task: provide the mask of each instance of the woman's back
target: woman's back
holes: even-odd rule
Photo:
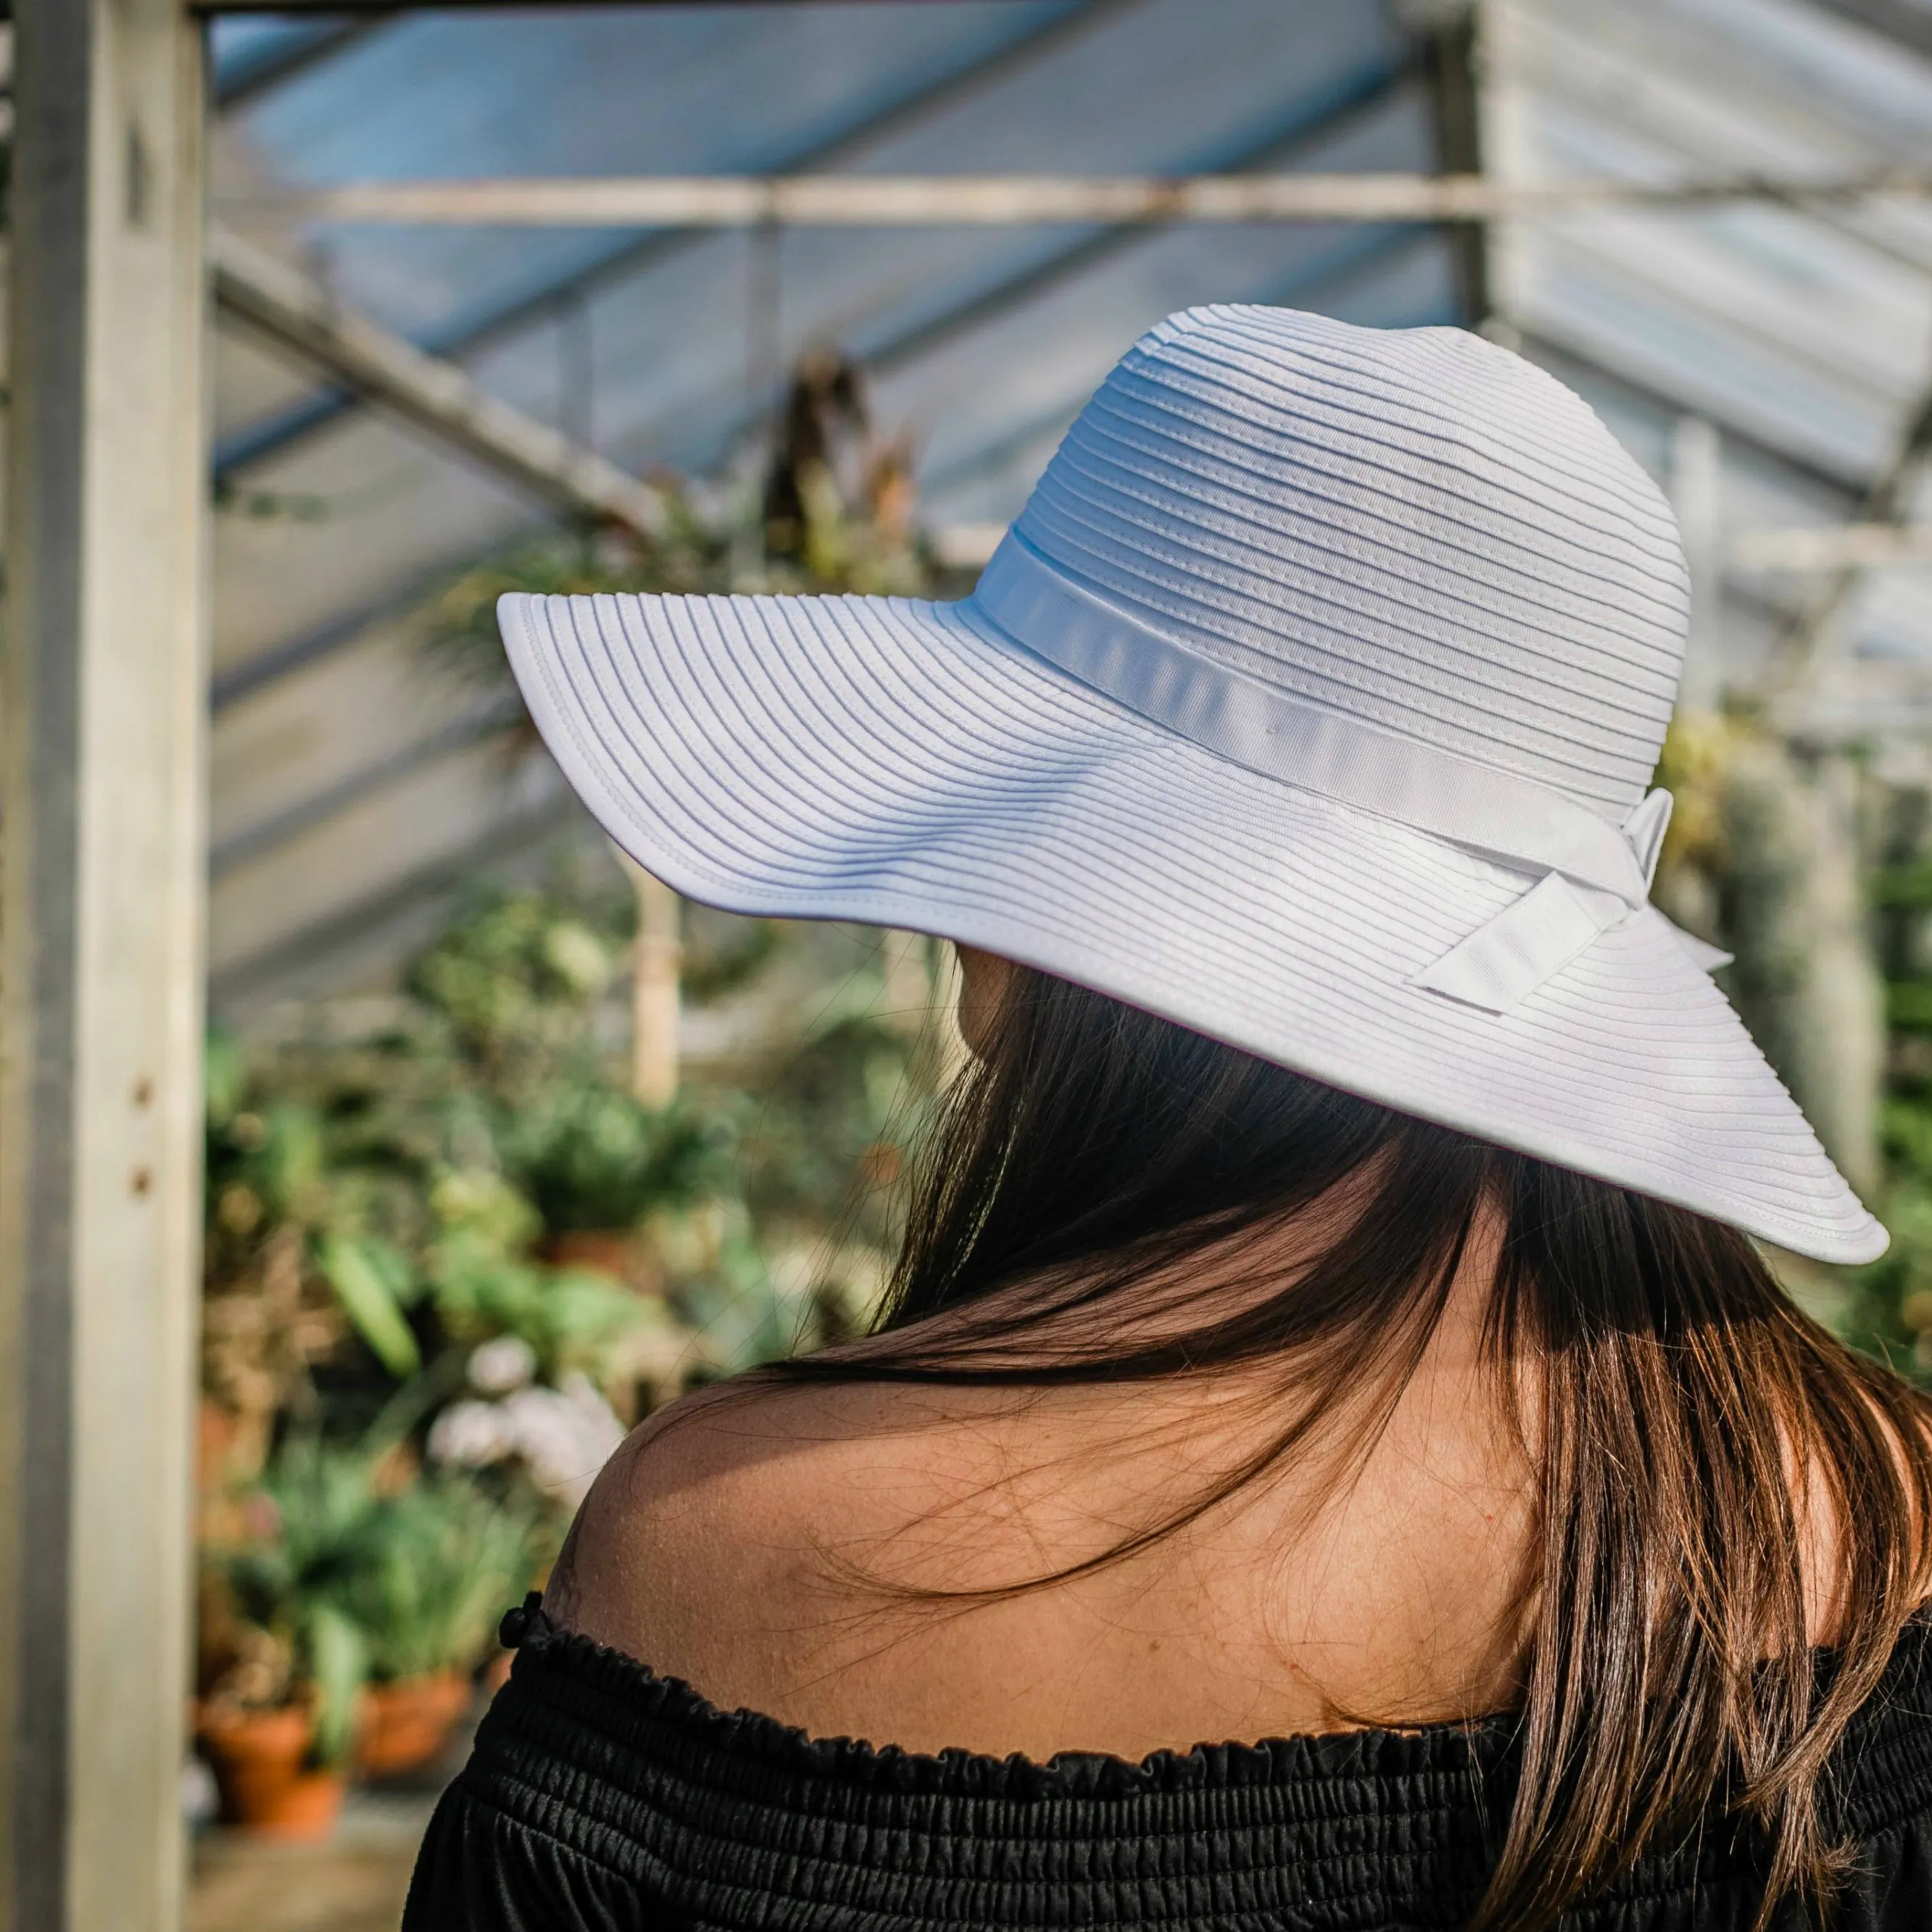
[[[814,1734],[1046,1759],[1066,1750],[1138,1757],[1165,1748],[1480,1715],[1510,1706],[1519,1695],[1521,1601],[1534,1528],[1534,1492],[1523,1456],[1478,1365],[1474,1298],[1461,1319],[1446,1322],[1381,1435],[1340,1494],[1328,1458],[1311,1452],[1134,1553],[1035,1588],[1015,1588],[1104,1555],[1135,1528],[1156,1525],[1267,1445],[1292,1397],[1272,1375],[1177,1384],[1015,1390],[864,1383],[726,1391],[694,1399],[632,1439],[596,1486],[547,1600],[555,1621],[691,1684],[716,1704],[756,1709]]]

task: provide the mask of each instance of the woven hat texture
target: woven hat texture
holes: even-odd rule
[[[512,661],[536,720],[566,775],[620,847],[684,893],[730,910],[904,926],[980,946],[1090,986],[1350,1091],[1696,1210],[1821,1259],[1862,1261],[1886,1244],[1705,970],[1708,957],[1646,903],[1669,800],[1646,790],[1672,709],[1688,619],[1688,583],[1668,505],[1580,398],[1523,360],[1461,330],[1372,331],[1280,308],[1222,305],[1172,316],[1132,347],[1079,416],[972,597],[956,604],[868,598],[506,597],[500,615]]]

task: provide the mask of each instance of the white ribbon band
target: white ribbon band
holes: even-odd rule
[[[1537,877],[1540,882],[1414,980],[1412,984],[1497,1012],[1507,1012],[1597,938],[1644,904],[1670,813],[1670,794],[1652,790],[1620,826],[1552,788],[1334,712],[1242,675],[1164,637],[1048,560],[1010,530],[986,568],[971,602],[1011,640],[1140,715],[1256,772],[1406,825]]]

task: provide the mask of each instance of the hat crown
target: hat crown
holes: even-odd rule
[[[1280,308],[1226,304],[1183,311],[1150,330],[1116,365],[1066,435],[1016,526],[1042,556],[1189,650],[1310,704],[1551,786],[1619,818],[1643,794],[1668,722],[1682,665],[1690,587],[1672,515],[1660,491],[1582,399],[1531,363],[1467,332],[1447,327],[1378,331]]]

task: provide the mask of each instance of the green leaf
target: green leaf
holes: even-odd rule
[[[1892,1028],[1915,1031],[1932,1030],[1932,982],[1921,981],[1902,981],[1891,982],[1886,988],[1888,1018]]]
[[[688,1205],[722,1184],[728,1172],[730,1139],[724,1120],[700,1117],[684,1106],[651,1109],[623,1090],[596,1079],[555,1083],[504,1121],[498,1144],[506,1169],[554,1229],[626,1229],[657,1208]]]
[[[318,1256],[319,1265],[356,1330],[387,1370],[399,1378],[414,1374],[422,1365],[417,1340],[405,1317],[385,1259],[379,1258],[368,1240],[333,1233],[322,1240]]]
[[[1872,877],[1868,884],[1870,898],[1876,906],[1885,908],[1911,908],[1932,904],[1932,863],[1922,862],[1882,870]]]
[[[316,1744],[316,1754],[325,1766],[339,1764],[345,1759],[352,1743],[358,1699],[368,1675],[368,1644],[360,1627],[336,1606],[325,1602],[314,1604],[309,1614],[308,1642],[314,1683],[319,1694]]]
[[[326,1156],[321,1122],[313,1109],[294,1101],[275,1102],[266,1112],[269,1137],[262,1158],[269,1190],[280,1210],[291,1217],[312,1223],[320,1216],[326,1200]]]
[[[425,1477],[385,1504],[377,1523],[378,1560],[358,1571],[354,1595],[343,1600],[368,1638],[371,1676],[394,1679],[454,1668],[468,1670],[488,1654],[497,1621],[530,1586],[542,1551],[538,1515],[528,1499],[496,1497],[466,1477],[448,1472]]]
[[[208,1033],[205,1048],[206,1111],[208,1126],[217,1130],[226,1126],[240,1110],[247,1084],[247,1071],[240,1045],[232,1034],[217,1028]]]
[[[427,1285],[416,1275],[407,1256],[394,1243],[379,1236],[364,1235],[358,1238],[358,1244],[398,1306],[406,1310],[422,1298]]]

